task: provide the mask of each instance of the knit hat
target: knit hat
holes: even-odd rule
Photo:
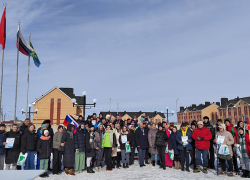
[[[159,123],[158,126],[158,130],[161,126],[163,129],[163,127],[162,123]]]
[[[100,126],[100,125],[104,125],[101,123],[100,122],[97,126],[98,130]]]
[[[209,117],[208,116],[204,116],[203,119],[204,121],[204,119],[208,119],[209,121]]]
[[[240,128],[239,126],[238,131],[240,130],[244,130],[243,131],[245,130],[241,127]]]
[[[44,130],[44,136],[47,132],[49,135],[49,131],[48,130]]]
[[[194,122],[192,122],[191,125],[192,127],[193,125],[196,126],[198,125]]]
[[[221,125],[217,127],[222,128],[225,130],[225,124],[221,124]]]
[[[42,124],[41,127],[40,133],[42,134],[42,131],[44,127],[48,127],[47,126],[46,124]]]
[[[203,123],[204,122],[200,121],[196,124],[199,125],[203,125]]]
[[[227,122],[231,123],[229,119],[225,119],[224,123]]]

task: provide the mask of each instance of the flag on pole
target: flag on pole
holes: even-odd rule
[[[5,49],[6,35],[6,8],[5,6],[2,16],[0,26],[0,43],[2,46],[3,51]]]
[[[75,118],[73,118],[68,114],[67,114],[63,123],[63,126],[64,124],[67,128],[68,124],[72,124],[73,125],[77,128],[79,127],[79,124],[73,119]]]
[[[30,54],[31,58],[32,56],[33,58],[34,63],[38,68],[40,65],[41,64],[39,59],[35,51],[34,51]],[[34,50],[34,48],[31,42],[30,37],[29,38],[29,42],[30,48],[31,46]]]
[[[19,51],[23,54],[27,56],[32,56],[35,64],[38,68],[40,64],[41,64],[37,56],[35,51],[25,39],[24,39],[20,29],[19,28],[18,26],[17,38],[17,42],[16,43],[18,49],[18,41],[19,43]]]

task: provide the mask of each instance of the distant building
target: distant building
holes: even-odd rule
[[[155,111],[154,112],[141,112],[143,111],[135,112],[129,112],[123,111],[125,112],[118,112],[121,116],[122,120],[133,119],[134,116],[136,116],[137,120],[140,120],[141,119],[141,115],[144,113],[145,113],[146,116],[144,117],[147,117],[150,122],[158,123],[159,122],[165,121],[165,115],[163,113]],[[111,114],[112,116],[116,117],[117,113],[117,112],[101,112],[105,118],[107,114]]]
[[[189,124],[194,120],[198,121],[202,120],[204,116],[208,116],[211,121],[212,124],[215,124],[215,122],[218,118],[218,109],[220,105],[220,103],[219,102],[215,103],[205,102],[205,104],[201,104],[197,106],[196,104],[192,104],[191,106],[184,108],[182,105],[180,108],[180,112],[177,113],[177,124],[179,125],[183,122],[188,122]]]

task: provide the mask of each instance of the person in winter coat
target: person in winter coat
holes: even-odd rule
[[[226,145],[227,145],[230,153],[229,158],[231,159],[227,159],[227,163],[229,167],[228,166],[228,171],[230,172],[228,176],[231,177],[233,177],[233,166],[232,157],[233,155],[232,146],[234,143],[234,139],[231,133],[227,131],[226,130],[225,124],[221,124],[221,125],[217,127],[219,127],[219,130],[216,135],[214,142],[217,143],[217,140],[218,136],[223,136],[224,138],[224,142],[221,144]],[[221,157],[218,156],[221,163],[221,165],[222,171],[218,174],[221,175],[226,175],[226,160],[222,154]],[[218,146],[220,147],[219,143]]]
[[[20,125],[20,132],[22,135],[22,136],[28,131],[28,127],[30,124],[30,118],[26,118],[24,122]]]
[[[207,154],[208,160],[208,168],[213,169],[215,168],[214,163],[215,158],[214,157],[214,143],[213,143],[215,136],[215,128],[210,124],[209,117],[205,116],[203,118],[204,127],[208,128],[210,131],[212,135],[212,137],[210,141],[210,146],[208,156]]]
[[[84,124],[80,124],[80,128],[78,128],[77,132],[76,132],[74,137],[75,155],[75,172],[76,172],[80,173],[84,168],[85,170],[85,160],[86,142],[86,132],[87,134]]]
[[[165,153],[165,165],[170,168],[172,168],[173,164],[173,162],[170,158],[169,153]],[[169,137],[172,132],[170,129],[168,124],[166,122],[165,129],[166,133],[168,137],[169,139]],[[167,141],[168,146],[169,144],[169,142]]]
[[[149,149],[149,153],[151,153],[151,155],[152,165],[155,166],[155,161],[157,161],[157,156],[158,152],[156,147],[155,146],[155,142],[156,134],[158,130],[157,131],[156,126],[153,122],[152,127],[149,131],[148,134]]]
[[[123,126],[121,132],[120,136],[119,137],[119,142],[121,149],[121,154],[122,158],[123,168],[129,168],[129,152],[126,152],[126,144],[130,144],[130,131],[127,130],[126,126]],[[125,135],[126,136],[127,142],[123,142],[122,139]]]
[[[67,130],[63,135],[61,141],[61,146],[64,147],[63,163],[65,170],[65,172],[66,174],[75,175],[73,172],[73,169],[75,157],[74,139],[74,135],[73,133],[75,129],[75,126],[71,124],[68,124],[67,126]]]
[[[102,137],[104,134],[104,128],[102,124],[100,124],[96,127],[98,128],[95,132],[95,140],[94,138],[96,150],[95,152],[95,156],[96,162],[95,171],[99,172],[100,170],[101,172],[101,162],[103,157],[104,151],[104,149],[102,147]]]
[[[181,170],[184,171],[184,165],[186,162],[186,171],[189,172],[190,172],[189,167],[189,155],[192,148],[191,146],[192,138],[192,133],[188,128],[185,123],[182,123],[181,126],[180,130],[177,131],[176,142],[177,140],[177,147],[180,153],[181,165]]]
[[[173,150],[174,152],[174,167],[175,169],[179,169],[180,167],[180,160],[179,151],[177,147],[177,143],[176,139],[177,135],[177,127],[175,126],[174,125],[172,133],[170,135],[168,140],[169,144],[168,148],[170,149],[168,150]]]
[[[12,170],[16,170],[17,162],[19,157],[21,146],[21,135],[19,130],[18,132],[18,125],[16,124],[12,124],[12,127],[10,131],[6,134],[6,138],[15,138],[13,148],[6,148],[6,154],[5,158],[6,170],[10,170],[11,163],[12,165]]]
[[[95,157],[95,151],[97,147],[95,145],[94,137],[95,139],[94,126],[92,125],[90,125],[90,131],[86,133],[86,149],[87,165],[87,173],[95,173],[95,171],[93,171],[93,170],[90,166],[92,158]]]
[[[236,129],[238,130],[240,127],[244,129],[244,125],[243,121],[238,121],[237,124]]]
[[[105,160],[106,167],[106,171],[112,171],[112,155],[111,157],[112,152],[115,148],[117,146],[116,143],[116,137],[114,133],[111,129],[111,126],[109,125],[107,125],[105,132],[103,136],[102,143],[102,147],[104,148]]]
[[[193,165],[193,169],[196,169],[196,164],[195,160],[196,162],[195,155],[195,141],[192,137],[192,141],[191,144],[192,148],[190,154],[191,157],[191,161],[190,165]],[[194,130],[197,129],[197,123],[194,119],[191,123],[190,131],[193,133]]]
[[[167,144],[166,142],[168,139],[168,137],[165,131],[164,131],[162,126],[160,125],[158,125],[158,132],[156,134],[155,143],[154,145],[157,149],[158,153],[160,157],[161,165],[161,169],[162,167],[164,171],[166,168],[165,162],[165,158],[166,144]]]
[[[6,133],[5,128],[6,128],[5,124],[0,124],[0,170],[3,170],[4,166],[5,150],[5,145],[7,144],[6,141],[6,135],[7,131]]]
[[[232,146],[232,150],[234,146],[235,148],[237,143],[238,145],[238,134],[237,129],[233,126],[235,125],[231,124],[230,120],[228,119],[225,120],[226,130],[229,131],[231,133],[234,139],[234,144]],[[239,169],[238,166],[236,153],[234,151],[233,156],[233,161],[234,169],[237,174],[239,173]]]
[[[195,168],[193,172],[196,173],[200,172],[201,159],[201,155],[202,153],[203,161],[203,172],[206,173],[207,173],[208,161],[207,154],[208,156],[208,151],[210,147],[210,141],[212,137],[212,134],[208,128],[204,127],[203,122],[201,121],[197,122],[198,128],[194,130],[192,134],[192,138],[195,140],[196,154],[196,170]]]
[[[39,176],[41,177],[48,177],[47,171],[48,169],[48,163],[52,150],[53,146],[53,142],[50,136],[49,135],[49,131],[47,130],[43,130],[42,136],[40,138],[37,143],[37,152],[39,153],[40,159],[40,170],[44,170],[45,171],[44,173]]]
[[[147,166],[144,163],[145,156],[146,150],[147,147],[148,149],[148,136],[146,131],[143,126],[143,124],[144,123],[140,122],[138,124],[139,127],[136,129],[135,134],[135,138],[137,147],[139,154],[139,161],[140,167]]]
[[[38,135],[38,139],[42,136],[43,130],[47,129],[48,125],[46,124],[42,124],[40,128],[38,129],[37,134]],[[37,162],[36,169],[40,169],[40,157],[38,153],[37,155]],[[49,165],[48,166],[49,168]]]
[[[61,125],[58,126],[58,131],[54,134],[53,141],[53,172],[51,173],[56,174],[60,174],[61,170],[62,163],[61,162],[62,157],[64,153],[64,149],[61,145],[61,140],[63,135],[64,127]]]
[[[131,125],[129,125],[130,137],[130,142],[131,152],[129,158],[129,164],[130,166],[134,164],[135,149],[136,147],[135,136],[134,123],[131,123]]]
[[[239,138],[238,140],[240,147],[240,154],[241,154],[239,158],[240,158],[240,162],[242,169],[243,173],[242,177],[246,178],[250,178],[250,168],[249,163],[250,163],[249,159],[250,155],[250,149],[249,136],[246,132],[245,134],[244,131],[243,127],[239,127],[238,130],[239,134]]]
[[[23,154],[27,153],[27,157],[25,163],[24,170],[34,170],[35,168],[35,162],[34,164],[36,149],[37,151],[37,142],[39,138],[37,134],[36,132],[35,134],[35,126],[32,124],[31,123],[28,127],[28,131],[22,136],[21,145],[21,151]]]
[[[113,164],[113,168],[115,168],[115,160],[116,162],[117,168],[120,168],[121,152],[121,145],[119,139],[121,132],[121,128],[119,124],[115,124],[114,134],[116,137],[116,145],[117,145],[112,152],[112,158]]]

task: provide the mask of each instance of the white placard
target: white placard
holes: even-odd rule
[[[5,148],[13,148],[14,144],[15,138],[7,138],[6,141],[7,145],[6,143]]]
[[[223,136],[219,135],[217,139],[217,144],[222,145],[224,142],[225,136]]]
[[[126,135],[122,135],[121,137],[122,141],[122,144],[127,143],[127,136]]]
[[[188,136],[182,136],[182,139],[183,145],[188,145]]]

